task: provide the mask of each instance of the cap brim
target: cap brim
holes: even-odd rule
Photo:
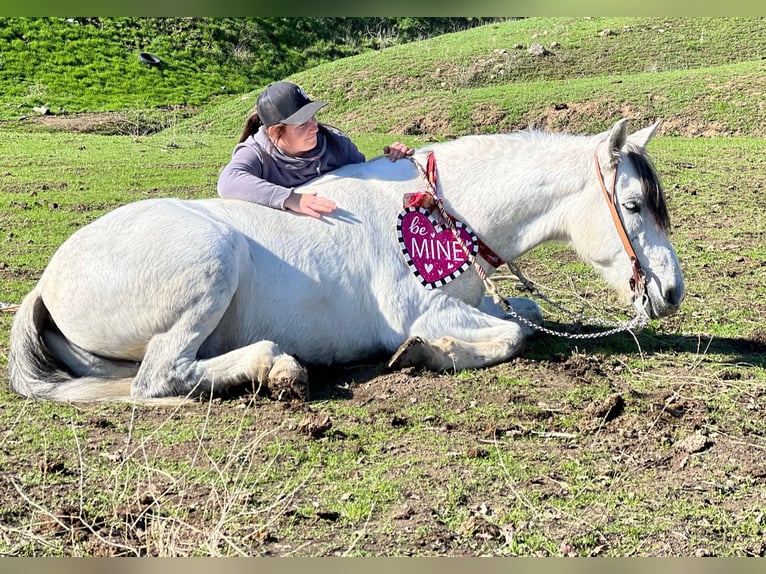
[[[307,104],[290,116],[282,120],[280,123],[292,125],[300,125],[305,123],[311,119],[316,113],[320,109],[328,104],[328,102],[313,101]]]

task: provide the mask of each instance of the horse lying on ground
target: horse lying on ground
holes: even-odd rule
[[[307,395],[307,371],[302,365],[353,362],[382,353],[393,354],[391,368],[411,366],[439,371],[483,367],[506,361],[520,353],[531,326],[511,316],[486,293],[481,273],[495,270],[480,252],[471,266],[459,258],[482,242],[504,261],[511,261],[542,242],[553,240],[570,244],[583,260],[593,265],[624,301],[641,307],[651,319],[675,313],[685,293],[677,256],[667,236],[669,219],[660,182],[644,150],[657,124],[628,135],[626,120],[621,120],[605,133],[587,136],[528,131],[513,134],[469,136],[416,151],[418,163],[431,151],[438,162],[438,195],[446,212],[465,225],[444,242],[426,209],[403,209],[403,196],[425,188],[414,163],[380,158],[340,169],[316,179],[304,188],[333,199],[340,208],[319,221],[237,200],[150,199],[122,206],[79,230],[63,243],[18,311],[11,330],[9,377],[14,391],[37,399],[70,401],[183,396],[231,391],[245,384],[302,397]],[[537,304],[523,299],[509,300],[517,315],[538,324],[543,319]],[[440,278],[430,275],[437,250],[443,259],[458,259]],[[615,218],[611,215],[603,182],[613,182]],[[636,280],[642,283],[643,296],[636,298]]]

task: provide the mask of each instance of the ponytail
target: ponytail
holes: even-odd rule
[[[239,144],[243,142],[250,136],[256,133],[262,124],[262,122],[259,117],[256,109],[246,119],[242,134],[239,140]]]

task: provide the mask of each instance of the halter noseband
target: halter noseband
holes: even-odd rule
[[[614,223],[622,243],[631,261],[633,277],[629,280],[629,285],[633,295],[633,301],[642,296],[645,291],[645,275],[628,236],[623,222],[617,210],[616,183],[617,175],[617,165],[615,168],[612,184],[611,194],[606,186],[598,157],[598,146],[594,152],[594,157],[597,176],[600,186],[609,208]]]

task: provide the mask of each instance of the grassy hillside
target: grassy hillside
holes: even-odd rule
[[[643,122],[663,118],[662,132],[671,135],[763,135],[765,111],[757,96],[764,91],[764,59],[766,55],[766,18],[531,18],[491,24],[380,50],[369,50],[369,35],[362,34],[332,48],[314,35],[306,35],[315,47],[291,45],[265,52],[257,40],[266,33],[251,20],[221,19],[116,19],[100,26],[56,20],[34,20],[37,39],[23,44],[9,19],[0,29],[0,44],[5,43],[2,65],[4,83],[0,96],[0,129],[33,129],[40,117],[17,122],[18,117],[32,115],[32,105],[46,105],[57,115],[43,119],[46,126],[121,134],[151,133],[171,126],[177,130],[236,136],[261,87],[274,78],[289,77],[304,86],[313,96],[333,102],[320,116],[353,134],[386,133],[427,139],[538,126],[580,132],[597,131],[621,115]],[[168,61],[158,70],[137,61],[139,50],[149,50]],[[74,112],[107,112],[113,114],[84,123],[71,120]],[[365,52],[311,68],[311,64],[339,57],[344,50]],[[545,48],[545,56],[531,56],[528,48],[536,42]],[[285,30],[272,30],[273,41],[287,41]],[[55,40],[74,31],[79,35],[65,44]],[[309,69],[292,74],[299,64]]]
[[[334,59],[471,26],[497,19],[487,18],[214,18],[205,17],[172,18],[4,18],[0,19],[0,119],[14,119],[34,113],[33,108],[44,106],[54,115],[132,109],[194,107],[208,102],[216,96],[247,92],[262,84]],[[158,66],[143,64],[137,56],[147,51],[160,59]]]
[[[765,135],[766,111],[761,103],[766,67],[766,19],[731,19],[597,18],[589,19],[533,18],[526,20],[490,25],[455,35],[447,35],[411,46],[401,46],[336,62],[295,76],[313,93],[330,99],[334,105],[327,109],[328,120],[357,132],[382,131],[423,136],[443,136],[510,130],[534,126],[582,132],[599,131],[619,117],[628,116],[642,124],[660,117],[665,122],[661,133],[695,135],[706,133]],[[530,56],[528,47],[537,42],[550,51],[546,56]],[[227,122],[225,113],[212,125],[233,126],[239,119]]]

